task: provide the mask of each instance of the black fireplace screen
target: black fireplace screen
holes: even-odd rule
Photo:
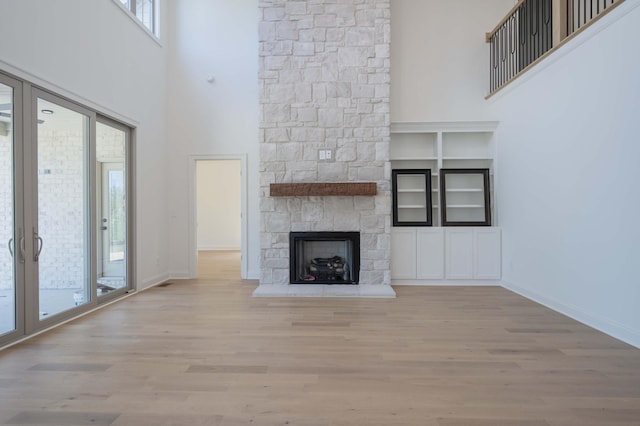
[[[295,284],[358,284],[360,264],[360,232],[291,232],[290,237],[290,283]]]

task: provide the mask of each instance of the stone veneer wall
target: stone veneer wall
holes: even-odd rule
[[[390,285],[390,250],[391,204],[389,151],[390,129],[389,94],[390,86],[390,0],[261,0],[259,31],[260,47],[259,70],[261,125],[260,129],[261,223],[261,284],[289,284],[289,250],[288,236],[290,231],[361,231],[361,263],[360,284]],[[371,181],[377,183],[378,196],[320,197],[297,197],[275,198],[269,196],[269,184],[299,182],[356,182]],[[334,161],[318,161],[318,151],[321,147],[334,149]]]

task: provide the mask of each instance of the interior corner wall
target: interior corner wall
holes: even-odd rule
[[[191,0],[168,2],[172,19],[169,29],[169,100],[167,106],[169,123],[170,165],[166,171],[169,181],[171,244],[171,268],[174,276],[189,276],[189,260],[195,253],[189,246],[189,158],[193,156],[232,155],[247,155],[247,187],[246,202],[248,278],[259,278],[260,231],[258,159],[258,0]]]
[[[640,192],[637,187],[640,177],[640,145],[638,141],[640,133],[640,56],[635,54],[640,36],[640,2],[628,0],[532,71],[496,96],[491,103],[500,121],[496,135],[501,179],[496,183],[503,239],[503,279],[506,286],[529,297],[640,348],[640,289],[638,276],[640,253]]]
[[[486,105],[485,97],[488,93],[489,79],[489,48],[484,35],[498,23],[514,5],[514,0],[392,0],[391,5],[391,121],[397,122],[483,121],[496,119]]]
[[[166,51],[137,25],[118,5],[111,1],[58,0],[54,1],[0,1],[0,15],[3,19],[0,28],[0,68],[66,96],[134,125],[136,129],[136,158],[137,262],[137,288],[143,288],[168,278],[168,241],[166,208],[166,178],[165,171],[167,147],[165,106],[166,102]],[[160,2],[161,30],[165,27],[166,2]]]

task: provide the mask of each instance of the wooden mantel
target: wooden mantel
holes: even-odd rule
[[[274,183],[270,184],[270,196],[275,197],[300,196],[373,196],[377,194],[377,186],[375,182],[329,182],[325,183]]]

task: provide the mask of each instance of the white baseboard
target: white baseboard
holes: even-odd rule
[[[497,280],[424,280],[392,279],[391,283],[392,285],[413,286],[502,286],[501,282]]]
[[[260,278],[260,271],[259,269],[257,270],[249,270],[247,273],[247,278],[245,279],[250,279],[259,280]]]
[[[192,276],[188,270],[183,270],[185,271],[172,271],[169,273],[170,279],[193,279],[197,277],[193,276]]]
[[[507,289],[556,311],[584,324],[640,349],[640,331],[631,329],[624,325],[610,319],[598,316],[585,312],[579,308],[564,304],[523,288],[517,285],[503,280],[501,285]]]
[[[158,285],[170,279],[170,273],[163,273],[165,274],[160,274],[140,281],[138,286],[136,286],[136,290],[139,291]]]
[[[196,249],[199,251],[240,251],[242,247],[236,246],[200,246]]]

